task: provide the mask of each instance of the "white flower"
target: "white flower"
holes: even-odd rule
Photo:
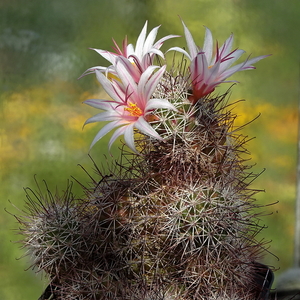
[[[157,108],[163,108],[177,110],[174,106],[166,100],[162,99],[153,99],[151,97],[158,83],[165,72],[166,66],[160,68],[156,66],[149,66],[142,74],[138,83],[135,82],[130,73],[118,58],[115,63],[115,69],[118,80],[109,79],[99,70],[95,70],[97,78],[105,90],[112,100],[99,100],[95,99],[84,101],[89,105],[104,111],[87,120],[85,124],[94,122],[111,121],[107,124],[98,132],[92,143],[91,147],[100,139],[114,128],[117,128],[109,141],[109,149],[112,144],[119,136],[124,135],[125,142],[132,150],[136,152],[134,141],[134,128],[147,135],[157,139],[162,139],[159,135],[146,120]],[[153,71],[159,69],[155,72]]]
[[[193,89],[192,102],[195,103],[204,96],[214,91],[215,87],[221,83],[235,82],[237,81],[224,81],[230,76],[239,71],[251,69],[255,69],[253,64],[270,55],[259,56],[245,61],[239,64],[232,66],[241,56],[246,51],[239,49],[231,50],[233,43],[233,33],[230,36],[220,48],[216,45],[215,55],[213,58],[213,39],[211,31],[207,28],[206,29],[205,37],[203,47],[202,49],[197,47],[190,32],[182,20],[183,26],[188,49],[188,51],[178,47],[174,47],[168,50],[175,50],[186,55],[191,62],[189,67],[191,76],[191,81]]]
[[[166,36],[155,42],[156,37],[160,26],[158,26],[151,30],[147,37],[146,35],[147,29],[147,20],[137,40],[135,47],[127,42],[127,36],[123,42],[122,49],[118,46],[116,42],[113,40],[115,47],[114,46],[115,53],[106,50],[98,49],[93,49],[112,64],[111,66],[107,67],[99,66],[93,67],[87,70],[83,75],[93,73],[97,70],[103,72],[109,73],[109,77],[115,78],[116,74],[115,67],[117,59],[121,57],[124,64],[129,72],[137,83],[142,74],[149,66],[153,65],[155,55],[161,56],[164,60],[164,55],[161,50],[159,50],[165,41],[171,38],[178,37],[177,35],[170,35]]]

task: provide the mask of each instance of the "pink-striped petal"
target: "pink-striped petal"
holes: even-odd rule
[[[135,152],[137,152],[135,147],[134,140],[134,132],[133,130],[134,124],[132,124],[123,127],[126,127],[124,133],[124,138],[125,142],[129,148],[133,150]]]
[[[115,60],[117,57],[118,56],[114,53],[107,51],[108,50],[96,49],[92,48],[92,50],[96,51],[99,54],[104,58],[110,62],[110,63],[115,64]]]
[[[228,59],[225,61],[221,62],[220,69],[221,74],[223,71],[227,69],[241,57],[241,55],[245,53],[245,51],[240,49],[237,49],[230,55],[230,59]]]
[[[157,139],[162,140],[162,138],[153,128],[143,117],[140,117],[135,123],[135,127],[143,133],[149,136],[153,137]]]
[[[112,145],[118,137],[119,137],[124,134],[125,130],[127,126],[124,126],[120,127],[117,129],[116,130],[113,134],[109,142],[108,147],[110,149]]]
[[[212,64],[211,63],[212,56],[213,52],[213,39],[211,31],[206,27],[205,28],[205,35],[203,48],[202,50],[205,54],[207,61],[208,65]]]
[[[132,75],[128,70],[126,66],[123,62],[124,62],[124,60],[123,58],[119,58],[116,63],[116,66],[115,66],[118,77],[128,92],[131,93],[135,88],[136,90],[136,83]]]
[[[95,72],[98,80],[104,89],[111,98],[118,102],[120,102],[120,97],[116,94],[112,84],[111,85],[111,81],[107,79],[107,77],[101,72],[97,70]]]
[[[265,56],[260,56],[247,60],[244,62],[234,66],[230,68],[221,74],[220,79],[220,80],[224,80],[229,77],[235,73],[239,71],[250,69],[255,69],[255,67],[251,65],[253,64],[260,60],[269,56],[270,55],[263,55]]]
[[[171,47],[167,52],[171,51],[175,51],[179,52],[183,54],[184,54],[191,62],[193,58],[191,56],[187,51],[179,47]]]
[[[91,117],[85,121],[84,126],[87,124],[94,123],[94,122],[111,121],[119,120],[121,118],[112,112],[110,111],[106,111],[95,115],[92,117]]]
[[[164,42],[165,41],[172,38],[180,37],[180,35],[170,35],[166,36],[157,41],[153,46],[153,48],[159,49],[162,45]]]
[[[97,141],[98,141],[113,129],[123,124],[123,121],[121,120],[116,120],[118,121],[114,121],[107,124],[99,131],[93,140],[90,147],[91,149],[94,146]]]
[[[230,35],[230,36],[219,49],[219,53],[221,57],[226,57],[231,51],[231,50],[233,43],[233,34]]]
[[[158,30],[160,26],[158,26],[154,28],[149,32],[148,36],[145,41],[143,47],[143,55],[147,53],[153,46],[153,44],[157,35],[158,31]]]
[[[135,53],[139,58],[142,57],[143,53],[144,45],[146,36],[147,26],[148,21],[146,21],[144,26],[137,40],[135,49]]]
[[[88,105],[98,109],[107,110],[111,108],[112,106],[112,104],[106,100],[96,99],[90,99],[83,102],[84,103]]]
[[[166,69],[166,65],[164,65],[156,72],[152,75],[148,81],[149,82],[145,82],[144,87],[145,87],[144,90],[145,96],[148,100],[150,98],[154,91],[156,87],[164,73]],[[151,70],[151,68],[149,67],[145,72],[148,70],[152,71]],[[139,85],[140,87],[140,84]]]
[[[197,47],[191,34],[184,22],[182,20],[182,22],[184,29],[185,36],[189,52],[192,59],[196,56],[199,51],[198,47]]]
[[[177,111],[177,110],[174,105],[169,102],[168,100],[162,99],[150,99],[147,103],[146,107],[146,111],[149,112],[149,111],[161,108],[162,109],[167,109]]]

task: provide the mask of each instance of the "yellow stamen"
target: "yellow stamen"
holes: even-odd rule
[[[140,117],[143,113],[143,111],[135,104],[131,102],[128,102],[128,106],[124,108],[124,110],[129,112],[131,116],[136,117]]]
[[[111,82],[112,80],[112,79],[120,81],[120,79],[118,77],[113,74],[109,72],[108,71],[107,77]]]

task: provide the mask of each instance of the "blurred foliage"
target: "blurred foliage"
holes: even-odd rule
[[[233,32],[235,36],[235,46],[246,50],[248,55],[272,54],[272,56],[258,63],[256,71],[242,72],[231,78],[242,82],[232,88],[231,102],[242,98],[247,100],[236,105],[235,111],[239,116],[236,125],[243,125],[260,114],[259,118],[245,127],[243,132],[257,138],[249,142],[254,173],[267,169],[253,184],[255,188],[264,189],[267,193],[260,193],[257,198],[260,204],[269,204],[279,201],[278,204],[265,207],[266,216],[261,222],[269,227],[261,233],[261,238],[272,240],[269,251],[279,257],[279,261],[272,255],[265,257],[265,262],[280,269],[276,275],[292,265],[293,248],[297,129],[297,106],[299,74],[299,49],[300,5],[299,1],[261,0],[189,0],[185,1],[163,0],[105,0],[97,1],[63,0],[41,1],[1,0],[0,5],[0,116],[1,202],[0,225],[0,300],[38,299],[44,285],[33,271],[23,272],[29,264],[27,259],[15,260],[24,254],[17,244],[10,242],[20,239],[13,231],[17,226],[13,217],[5,212],[4,208],[13,213],[19,213],[8,201],[22,209],[25,199],[23,187],[35,188],[34,174],[38,181],[46,180],[51,190],[63,190],[72,175],[84,184],[90,180],[77,164],[81,164],[92,174],[92,164],[88,156],[89,146],[100,124],[90,125],[82,129],[85,120],[97,112],[81,103],[91,97],[105,97],[93,75],[76,80],[87,68],[106,63],[102,58],[88,47],[111,49],[113,36],[119,44],[126,34],[130,41],[134,42],[144,23],[148,19],[150,28],[162,24],[159,33],[159,37],[169,34],[184,34],[178,14],[183,19],[201,46],[203,42],[204,25],[210,28],[215,38],[221,43]],[[118,155],[117,145],[109,153],[106,147],[109,136],[96,144],[90,153],[99,165],[106,164],[104,153],[109,161]],[[182,38],[177,40],[178,46],[184,46],[186,41]],[[80,187],[75,185],[75,194],[81,196]],[[225,91],[229,86],[223,85],[217,92]],[[166,48],[175,42],[167,41]]]

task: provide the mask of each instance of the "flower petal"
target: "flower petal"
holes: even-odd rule
[[[127,146],[135,152],[137,152],[136,147],[135,149],[134,138],[134,132],[133,130],[134,124],[129,124],[131,125],[126,126],[124,133],[124,139]]]
[[[161,108],[162,109],[168,109],[172,110],[177,111],[177,110],[174,105],[169,102],[168,100],[164,99],[151,99],[147,102],[146,109],[147,112],[153,110]]]
[[[143,53],[142,53],[143,55],[147,53],[153,46],[153,44],[157,35],[158,30],[160,26],[158,26],[154,28],[149,32],[148,36],[145,41],[143,47]]]
[[[192,59],[196,56],[199,51],[198,47],[196,45],[190,32],[183,21],[182,22],[184,29],[185,36],[189,52]]]
[[[191,63],[190,69],[191,71],[191,76],[192,82],[196,82],[205,81],[207,77],[208,69],[207,59],[206,59],[204,51],[197,54],[197,56],[193,60]]]
[[[205,54],[207,61],[208,65],[212,64],[211,63],[212,56],[213,52],[213,39],[211,31],[206,27],[205,28],[205,35],[203,49],[202,49]]]
[[[92,48],[92,50],[96,51],[99,54],[104,58],[114,65],[115,64],[115,60],[117,57],[118,56],[114,53],[110,52],[106,50]]]
[[[150,56],[150,55],[153,56],[154,54],[158,55],[163,58],[164,58],[164,56],[163,52],[157,49],[153,48],[152,48],[147,52],[146,52],[143,58],[144,59]]]
[[[191,62],[192,58],[189,53],[185,50],[179,47],[172,47],[166,52],[172,51],[176,51],[181,53],[188,57],[189,61],[190,60]]]
[[[233,43],[233,35],[232,33],[229,37],[219,49],[219,53],[221,57],[226,57],[231,51],[231,50]]]
[[[78,79],[80,79],[85,76],[90,74],[95,73],[96,69],[100,71],[101,72],[105,72],[107,69],[107,67],[97,66],[93,67],[92,67],[86,70]]]
[[[123,64],[127,70],[127,75],[128,77],[128,73],[133,80],[129,79],[131,82],[138,82],[140,78],[141,74],[141,72],[134,63],[133,63],[128,59],[120,56],[117,60],[116,64],[117,72],[121,71],[124,76],[124,70],[122,67],[118,67],[117,64]],[[125,81],[128,82],[128,80]],[[121,80],[122,82],[122,79]]]
[[[221,73],[225,70],[227,69],[235,62],[239,59],[241,55],[245,53],[245,51],[240,49],[238,49],[234,51],[227,60],[221,62],[220,71]]]
[[[107,110],[111,108],[112,106],[112,104],[106,100],[96,99],[90,99],[83,102],[84,103],[88,105],[98,109]]]
[[[219,74],[220,62],[219,62],[215,64],[209,69],[208,70],[207,75],[205,79],[205,83],[209,85],[215,81],[218,77]]]
[[[137,40],[135,49],[135,53],[137,56],[137,57],[141,58],[143,54],[144,45],[146,36],[147,26],[148,21],[146,21],[144,26]]]
[[[146,70],[149,66],[153,65],[154,56],[157,55],[164,59],[164,54],[160,50],[152,48],[151,50],[150,50],[145,54],[140,62],[140,69],[142,70]]]
[[[118,121],[114,121],[107,124],[99,131],[93,140],[90,146],[90,148],[92,148],[96,142],[100,140],[103,137],[109,132],[116,127],[117,127],[123,124],[123,122],[119,120]]]
[[[158,71],[152,75],[148,81],[147,80],[146,82],[146,78],[142,77],[138,86],[138,89],[141,90],[140,86],[144,86],[144,90],[145,98],[148,99],[150,98],[154,91],[156,87],[164,73],[166,69],[166,65],[163,65]],[[144,73],[148,72],[151,73],[153,68],[149,67]],[[145,81],[142,81],[142,79],[145,80]]]
[[[128,70],[126,66],[126,64],[124,64],[125,59],[121,57],[117,59],[116,66],[116,70],[119,78],[122,83],[127,91],[130,93],[137,88],[137,85],[132,75]]]
[[[111,116],[111,112],[102,112],[98,114],[97,114],[92,117],[91,117],[85,121],[84,126],[87,124],[94,123],[94,122],[107,121],[112,121]],[[115,120],[114,118],[113,120]]]
[[[162,45],[164,41],[165,41],[172,38],[180,37],[180,35],[170,35],[166,36],[157,41],[153,46],[153,48],[159,49]]]
[[[112,145],[119,136],[123,135],[125,130],[127,126],[126,125],[121,127],[120,127],[117,129],[116,130],[113,134],[109,142],[108,147],[110,149]]]
[[[134,126],[143,133],[149,136],[151,136],[157,139],[162,140],[162,138],[152,127],[143,117],[141,117],[135,122]]]
[[[128,44],[127,49],[127,58],[131,57],[129,56],[135,53],[134,46],[132,44]]]
[[[262,55],[264,56],[260,56],[256,57],[234,66],[230,68],[221,74],[220,78],[218,79],[223,80],[224,80],[229,77],[235,73],[239,71],[250,69],[255,69],[255,67],[251,65],[254,63],[255,63],[260,60],[269,56],[270,55]]]
[[[110,80],[108,80],[106,76],[101,73],[100,71],[96,70],[95,72],[98,80],[104,89],[111,98],[118,102],[123,99],[119,99],[121,98],[116,93]]]

